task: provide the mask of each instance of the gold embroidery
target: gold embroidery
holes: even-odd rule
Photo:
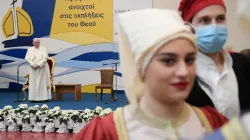
[[[179,133],[177,130],[178,128],[188,120],[191,114],[191,111],[188,104],[185,104],[185,106],[183,110],[174,121],[165,121],[154,118],[154,119],[149,118],[140,111],[138,113],[138,109],[135,110],[135,119],[138,119],[143,122],[152,127],[157,128],[164,129],[170,125],[172,124],[172,125],[175,130],[177,137],[179,137]],[[118,137],[119,140],[128,140],[128,133],[125,120],[123,116],[123,108],[118,108],[114,113],[114,121]],[[207,132],[212,132],[212,128],[207,118],[203,112],[198,108],[196,107],[192,107],[196,113],[199,119]],[[140,114],[138,117],[137,114]],[[130,106],[128,107],[133,107],[131,106]]]
[[[175,129],[178,128],[186,122],[187,122],[190,116],[191,112],[191,111],[188,104],[186,104],[185,103],[184,108],[178,115],[175,120],[170,121],[168,120],[163,120],[157,117],[153,116],[150,117],[146,115],[140,110],[139,106],[137,107],[135,112],[133,113],[135,118],[135,119],[139,120],[148,125],[152,127],[163,129],[164,129],[170,125],[172,125]]]
[[[125,120],[123,116],[123,108],[118,108],[114,113],[114,121],[118,137],[119,140],[129,140],[128,135],[128,133],[126,127]]]
[[[140,108],[138,103],[135,109],[130,108],[132,109],[129,110],[134,110],[134,112],[132,112],[134,118],[144,123],[145,124],[150,126],[150,127],[162,129],[165,131],[166,131],[170,128],[171,130],[171,127],[174,131],[176,137],[177,139],[180,135],[178,129],[178,128],[189,120],[191,113],[191,111],[189,105],[185,103],[184,108],[180,113],[180,114],[177,115],[176,119],[172,120],[173,121],[168,120],[164,120],[154,116],[149,116],[140,111]]]
[[[193,108],[201,122],[207,132],[212,132],[212,127],[207,118],[202,110],[198,108],[193,106]]]
[[[221,130],[227,140],[248,140],[248,139],[247,135],[244,134],[244,130],[245,131],[240,124],[239,120],[237,118],[233,118],[227,125],[223,126]]]

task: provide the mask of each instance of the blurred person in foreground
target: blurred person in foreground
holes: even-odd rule
[[[175,140],[179,138],[186,138],[195,139],[201,137],[203,133],[210,132],[214,129],[221,127],[228,120],[211,107],[198,108],[190,105],[185,102],[192,88],[195,77],[196,69],[195,64],[197,49],[194,35],[189,26],[185,25],[179,14],[175,11],[160,9],[143,9],[145,10],[131,11],[119,15],[119,51],[124,84],[125,88],[125,92],[130,104],[117,110],[104,118],[96,117],[88,124],[83,128],[77,136],[77,139],[84,140],[137,140],[141,139],[146,140],[164,140],[168,139]]]

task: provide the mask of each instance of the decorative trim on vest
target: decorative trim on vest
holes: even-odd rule
[[[212,132],[212,130],[213,130],[211,125],[208,120],[206,116],[202,110],[198,108],[193,106],[193,108],[197,115],[199,119],[202,124],[202,125],[206,130],[206,132]]]
[[[128,136],[128,132],[126,126],[125,120],[123,116],[123,108],[118,108],[114,113],[114,122],[116,129],[118,137],[119,140],[129,140]]]
[[[223,126],[221,130],[227,140],[247,140],[248,138],[248,136],[244,134],[244,130],[245,131],[240,124],[241,124],[239,120],[237,118],[233,118],[227,125]]]

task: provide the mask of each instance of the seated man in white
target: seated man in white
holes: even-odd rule
[[[48,56],[48,54],[45,47],[40,46],[40,40],[36,38],[32,40],[34,41],[33,42],[34,46],[28,49],[25,59],[27,60],[30,66],[29,86],[29,100],[32,101],[44,101],[51,100],[52,96],[51,96],[50,77],[50,73],[49,66],[47,62]]]

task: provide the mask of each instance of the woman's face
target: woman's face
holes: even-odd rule
[[[208,25],[213,24],[226,24],[226,12],[224,8],[225,7],[223,7],[219,5],[213,5],[209,6],[201,10],[197,13],[196,14],[193,18],[192,21],[192,25],[194,25],[196,27]]]
[[[144,79],[144,83],[146,88],[146,94],[159,101],[163,103],[176,103],[185,100],[189,94],[192,88],[195,76],[196,70],[195,71],[196,48],[193,43],[184,38],[180,38],[169,42],[160,48],[153,57],[151,61],[147,67],[145,71]]]

